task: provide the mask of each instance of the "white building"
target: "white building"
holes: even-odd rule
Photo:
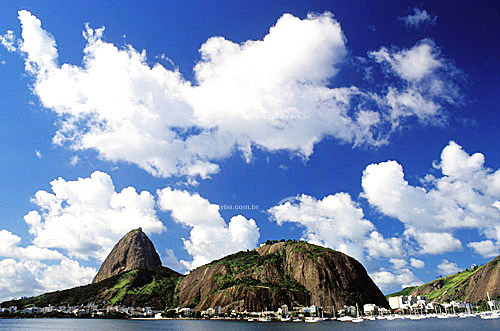
[[[363,307],[363,311],[365,315],[376,315],[378,312],[378,307],[374,304],[365,304]]]
[[[402,308],[405,303],[403,300],[404,297],[402,296],[396,296],[392,297],[389,297],[389,304],[392,310],[393,308],[394,310]]]
[[[43,307],[42,310],[43,313],[50,313],[54,311],[54,307],[51,305],[45,307]]]
[[[426,296],[416,296],[410,295],[408,296],[400,296],[390,297],[388,301],[391,308],[392,309],[404,309],[415,308],[420,307],[421,308],[425,307],[427,303],[426,298]]]

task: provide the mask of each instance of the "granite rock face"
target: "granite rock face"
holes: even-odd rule
[[[302,305],[334,306],[339,308],[348,305],[372,303],[388,308],[388,302],[380,290],[371,279],[362,265],[356,260],[340,252],[303,242],[289,241],[287,242],[274,242],[263,245],[254,250],[234,254],[193,270],[177,285],[178,303],[179,307],[191,307],[197,310],[204,310],[210,307],[221,306],[223,311],[238,310],[259,311],[269,309],[276,309],[285,303],[290,307]]]
[[[160,258],[152,242],[142,230],[140,227],[127,233],[114,247],[101,266],[97,274],[94,278],[92,283],[96,283],[123,272],[144,267],[158,266],[162,265]]]

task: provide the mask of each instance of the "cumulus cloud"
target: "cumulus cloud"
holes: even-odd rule
[[[322,200],[318,200],[313,197],[303,194],[295,199],[296,204],[292,201],[287,201],[282,204],[272,207],[268,211],[274,221],[281,225],[285,223],[296,223],[304,227],[303,238],[309,242],[328,247],[343,252],[363,261],[365,248],[370,256],[379,257],[402,256],[401,240],[394,238],[385,238],[375,230],[375,226],[369,221],[365,219],[362,209],[351,198],[348,193],[338,193],[334,195],[325,196]]]
[[[69,256],[86,259],[93,257],[99,260],[103,260],[116,242],[131,229],[141,227],[148,234],[162,232],[165,228],[156,215],[154,197],[148,192],[137,193],[133,187],[127,187],[116,193],[112,180],[109,175],[102,172],[96,171],[86,178],[79,178],[73,181],[67,181],[61,177],[51,182],[52,193],[43,190],[37,191],[32,201],[38,208],[25,215],[24,220],[29,226],[29,232],[34,236],[33,243],[37,246],[43,248],[57,248],[65,250]]]
[[[405,236],[412,237],[418,242],[421,248],[419,253],[424,254],[440,254],[462,250],[462,244],[460,240],[456,238],[451,234],[446,232],[425,232],[418,230],[410,226],[404,233]]]
[[[41,290],[43,288],[38,281],[32,272],[33,268],[28,264],[23,264],[11,258],[0,260],[0,301],[6,300],[33,293],[33,291]]]
[[[0,230],[0,256],[5,257],[16,258],[26,260],[60,260],[64,257],[62,254],[56,251],[31,245],[26,247],[21,247],[18,245],[22,239],[19,236],[15,235],[10,232],[6,230]]]
[[[414,13],[404,17],[398,17],[398,20],[402,21],[406,26],[412,28],[416,29],[421,26],[424,25],[431,25],[436,24],[437,19],[438,17],[430,14],[425,10],[426,9],[422,10],[416,7],[412,9]]]
[[[16,39],[13,31],[12,30],[8,30],[4,35],[0,35],[0,44],[7,49],[7,51],[11,52],[15,52],[17,49],[15,43],[16,43]]]
[[[25,62],[26,71],[39,76],[39,79],[43,79],[48,74],[56,68],[56,61],[58,56],[55,41],[51,35],[41,28],[41,21],[29,12],[25,10],[18,11],[18,16],[22,29],[22,41],[19,49],[26,55]]]
[[[59,264],[46,266],[40,271],[39,280],[45,291],[53,291],[70,288],[90,283],[97,272],[95,268],[82,266],[77,261],[65,258]]]
[[[392,263],[395,269],[401,269],[406,266],[407,266],[407,261],[404,259],[391,258],[389,261],[391,263]]]
[[[471,248],[478,254],[486,258],[489,258],[494,257],[500,254],[500,247],[498,244],[498,240],[496,244],[491,240],[486,240],[482,241],[476,242],[471,242],[466,245]]]
[[[410,258],[410,265],[415,268],[417,268],[419,269],[424,267],[425,266],[425,262],[421,260],[413,258]]]
[[[374,273],[370,274],[375,283],[379,286],[384,293],[388,293],[397,291],[404,287],[420,285],[422,281],[416,277],[410,269],[405,268],[396,271],[395,273],[385,270],[380,270]]]
[[[181,273],[187,271],[186,266],[181,263],[180,262],[176,256],[174,251],[171,249],[167,248],[166,250],[165,248],[165,255],[162,257],[163,265]]]
[[[443,85],[447,80],[439,75],[449,76],[450,68],[439,54],[437,47],[428,39],[409,50],[394,53],[384,48],[373,55],[377,62],[396,68],[396,74],[413,82],[408,88],[390,86],[381,96],[372,91],[363,91],[355,86],[335,88],[335,77],[348,53],[342,29],[331,13],[309,14],[304,20],[285,13],[261,40],[251,40],[238,44],[221,37],[210,37],[200,48],[201,59],[194,67],[194,82],[186,81],[176,69],[168,69],[158,63],[151,67],[147,64],[145,51],[139,52],[131,46],[119,47],[102,40],[104,28],[94,29],[87,26],[84,35],[87,41],[81,66],[59,63],[55,39],[42,28],[40,20],[26,10],[18,12],[22,27],[22,51],[25,57],[26,70],[35,77],[33,90],[45,107],[55,112],[59,118],[58,130],[52,142],[66,145],[75,150],[95,149],[103,160],[131,162],[158,177],[181,176],[206,178],[220,170],[217,161],[239,150],[248,162],[252,157],[252,148],[259,148],[270,151],[285,150],[306,158],[313,153],[314,145],[327,137],[356,145],[366,144],[378,146],[385,143],[401,117],[415,117],[428,119],[441,116],[441,102],[452,103],[457,94],[448,91],[453,84]]]
[[[437,266],[437,271],[444,276],[445,276],[457,273],[460,269],[456,263],[448,261],[449,260],[443,259],[441,263]]]
[[[369,52],[369,57],[383,66],[386,74],[400,79],[399,86],[389,86],[385,95],[377,97],[380,104],[391,109],[389,114],[393,126],[398,127],[400,123],[410,117],[416,117],[422,122],[438,125],[442,125],[446,120],[447,113],[442,111],[444,106],[448,104],[453,105],[462,103],[459,91],[459,83],[461,76],[459,70],[449,61],[442,56],[439,47],[430,39],[423,39],[411,48],[399,50],[395,46],[391,49],[383,47],[377,51]]]
[[[393,257],[401,257],[405,254],[403,248],[403,242],[401,238],[396,237],[388,238],[384,238],[380,233],[376,231],[372,231],[368,237],[364,242],[368,255],[376,258],[380,258],[384,257],[388,258]]]
[[[218,205],[210,203],[207,199],[203,198],[199,194],[181,190],[176,190],[168,187],[158,191],[158,205],[161,210],[171,212],[172,218],[177,222],[191,228],[189,239],[183,238],[184,246],[188,253],[193,257],[193,261],[180,261],[187,269],[192,269],[229,254],[242,250],[255,248],[258,242],[259,236],[259,229],[253,219],[248,219],[241,215],[233,216],[227,224],[220,214]]]
[[[65,258],[61,260],[58,264],[49,265],[36,261],[19,261],[11,258],[0,260],[0,301],[26,296],[40,294],[44,292],[64,289],[82,285],[89,284],[97,271],[93,268],[82,266],[76,261]]]
[[[370,204],[386,215],[394,217],[404,223],[406,229],[404,233],[406,237],[415,239],[420,246],[420,252],[426,254],[438,254],[462,249],[462,243],[452,235],[456,229],[478,229],[483,236],[498,241],[500,237],[500,228],[497,223],[500,218],[500,210],[493,205],[500,197],[500,170],[495,171],[484,166],[484,154],[476,153],[470,156],[455,142],[451,141],[443,150],[441,156],[441,162],[435,166],[442,172],[442,177],[426,176],[422,181],[426,187],[410,185],[404,178],[403,167],[395,161],[389,161],[367,166],[363,172],[362,183],[363,191],[362,196],[366,198]]]

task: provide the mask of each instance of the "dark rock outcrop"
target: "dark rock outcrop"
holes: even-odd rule
[[[221,306],[223,310],[228,311],[232,309],[254,311],[269,309],[277,309],[281,304],[286,304],[290,307],[302,305],[334,306],[339,308],[348,305],[372,303],[388,308],[388,301],[371,279],[362,265],[354,259],[340,252],[303,242],[290,241],[263,245],[251,251],[237,253],[198,268],[187,275],[178,285],[178,305],[182,307],[192,307],[199,311],[216,306]]]
[[[123,272],[144,267],[157,266],[161,266],[162,264],[159,256],[155,249],[154,245],[140,227],[127,233],[114,247],[101,266],[97,274],[94,278],[92,283],[96,283]]]

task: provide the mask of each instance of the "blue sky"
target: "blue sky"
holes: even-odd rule
[[[389,3],[381,1],[256,1],[249,4],[231,1],[105,2],[24,1],[0,4],[1,163],[0,298],[19,297],[88,283],[115,242],[132,228],[143,227],[153,241],[165,264],[181,272],[236,251],[253,248],[269,239],[303,239],[339,250],[359,259],[385,294],[487,261],[500,253],[499,61],[499,7],[494,1],[460,2],[402,1]]]

